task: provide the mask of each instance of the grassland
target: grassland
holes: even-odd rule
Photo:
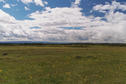
[[[98,45],[85,45],[81,46],[71,45],[61,45],[55,46],[57,45],[52,46],[38,45],[10,45],[0,45],[0,84],[126,84],[126,46],[120,46]]]

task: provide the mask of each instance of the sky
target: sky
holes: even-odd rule
[[[0,0],[0,41],[33,41],[60,42],[79,42],[83,43],[87,42],[94,43],[126,43],[126,0]]]

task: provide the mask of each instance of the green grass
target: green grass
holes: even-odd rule
[[[0,45],[0,84],[126,84],[126,47],[114,46],[91,45],[80,47],[78,46],[74,47],[60,46],[43,46],[24,46],[18,45],[12,46],[6,45],[8,46]],[[8,53],[5,56],[4,53]]]

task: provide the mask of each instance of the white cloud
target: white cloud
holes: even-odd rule
[[[93,9],[95,11],[103,12],[104,10],[105,16],[103,17],[98,17],[90,16],[88,17],[83,15],[81,11],[82,9],[78,7],[79,6],[73,7],[73,6],[69,8],[67,7],[57,8],[53,8],[47,7],[45,11],[37,11],[29,15],[30,18],[33,18],[33,20],[27,20],[21,21],[17,20],[13,17],[6,13],[1,10],[0,11],[0,39],[3,40],[34,40],[49,41],[75,42],[114,42],[112,43],[121,42],[126,43],[126,14],[120,11],[114,12],[117,9],[124,11],[125,7],[125,5],[115,1],[111,4],[100,5],[96,5]],[[65,29],[62,27],[81,27],[83,28],[79,30],[73,29]],[[39,27],[39,29],[31,28],[32,27]],[[107,20],[106,21],[102,20],[103,18]]]
[[[48,4],[48,2],[41,0],[21,0],[24,4],[35,3],[35,5],[38,5],[43,7],[45,7],[43,6]]]
[[[44,5],[42,0],[34,0],[35,4],[38,5],[39,5],[43,7]]]
[[[4,12],[5,11],[0,10],[0,20],[6,21],[11,21],[9,22],[14,21],[15,21],[15,18]],[[1,22],[2,22],[3,21],[1,21]]]
[[[48,26],[46,27],[51,26],[56,26],[54,27],[59,26],[57,27],[66,26],[81,26],[81,24],[85,22],[89,22],[89,20],[85,17],[83,17],[81,11],[80,13],[81,8],[71,8],[66,7],[62,8],[54,8],[50,9],[52,8],[47,8],[46,11],[42,12],[37,11],[37,12],[31,14],[29,17],[35,19],[34,22],[38,22],[36,23],[45,27]],[[79,17],[74,17],[77,16]]]
[[[75,0],[75,3],[73,4],[79,5],[81,1],[82,0]]]
[[[5,0],[0,0],[0,2],[5,2]]]
[[[49,3],[46,1],[42,2],[46,5]]]
[[[22,2],[26,4],[31,3],[34,1],[32,0],[21,0]]]
[[[125,33],[124,31],[126,26],[125,24],[126,22],[126,15],[123,13],[119,12],[111,13],[111,10],[114,10],[118,8],[113,9],[113,5],[116,5],[114,4],[108,6],[112,6],[112,7],[108,7],[109,12],[107,13],[106,14],[104,18],[107,19],[108,22],[102,21],[100,17],[89,17],[83,16],[81,12],[81,8],[77,7],[65,8],[47,8],[46,11],[42,12],[37,11],[37,12],[31,14],[30,17],[34,19],[33,24],[42,28],[43,29],[34,29],[35,32],[38,32],[39,36],[43,36],[41,38],[46,35],[47,36],[45,40],[59,40],[59,38],[61,38],[60,40],[76,42],[78,41],[79,42],[126,42],[126,38],[124,37]],[[81,30],[68,30],[62,29],[59,27],[76,27],[80,26],[84,28]],[[106,11],[106,5],[101,5],[104,7],[100,9],[97,11],[101,11],[101,9],[105,9]],[[62,32],[62,33],[59,34],[59,30],[63,31]],[[115,3],[114,1],[113,3]],[[118,7],[120,7],[119,5]],[[124,10],[123,8],[122,10]],[[51,29],[52,27],[52,31]],[[44,36],[43,34],[44,32]],[[52,39],[51,37],[52,35]]]
[[[99,5],[94,6],[93,9],[97,11],[97,10],[103,12],[107,12],[107,10],[111,11],[112,12],[119,9],[123,11],[126,11],[126,4],[120,4],[119,2],[113,1],[112,4],[107,3],[104,5],[101,4]]]
[[[72,3],[71,6],[74,7],[78,7],[80,4],[81,0],[74,0],[76,1]]]
[[[29,9],[29,8],[25,6],[24,8],[26,11],[31,9]]]
[[[9,4],[5,3],[7,4],[3,5],[3,8],[11,8]]]
[[[20,40],[24,39],[22,40],[28,39],[28,36],[30,36],[30,31],[32,33],[28,28],[24,28],[24,26],[19,24],[20,20],[19,22],[13,17],[1,10],[0,11],[0,40]]]

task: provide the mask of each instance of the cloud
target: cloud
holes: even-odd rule
[[[106,14],[107,10],[114,12],[115,10],[119,10],[126,11],[126,4],[120,4],[119,2],[113,1],[112,4],[108,3],[107,3],[104,5],[101,4],[99,5],[94,6],[93,9],[97,11],[104,12],[105,12]]]
[[[47,27],[52,26],[56,27],[67,26],[81,26],[82,23],[86,22],[86,19],[88,23],[88,19],[82,16],[82,13],[80,12],[81,10],[81,8],[72,8],[74,7],[70,8],[66,7],[62,8],[51,8],[47,7],[46,10],[47,11],[41,11],[43,12],[39,11],[36,11],[36,12],[29,15],[30,18],[34,19],[34,23],[38,22],[36,23],[39,24],[41,26]],[[74,17],[77,16],[79,17]],[[84,19],[84,22],[83,21]]]
[[[13,17],[1,10],[0,11],[0,39],[3,40],[27,40],[42,41],[61,42],[90,42],[105,43],[103,42],[110,43],[126,43],[126,15],[124,12],[120,12],[123,11],[125,11],[125,5],[115,1],[113,1],[112,4],[108,3],[104,5],[97,5],[93,7],[93,11],[103,12],[106,15],[103,17],[94,17],[93,15],[91,16],[84,16],[82,12],[80,11],[82,10],[81,8],[77,6],[65,7],[60,8],[60,7],[53,8],[47,7],[46,6],[45,11],[37,11],[29,15],[29,18],[32,18],[32,20],[17,20]],[[78,29],[78,30],[74,28],[72,29],[65,29],[62,27],[81,27],[81,29]],[[122,10],[120,11],[116,11],[117,9]],[[79,4],[78,1],[75,3]],[[37,28],[32,28],[34,27],[39,27]]]
[[[39,5],[43,7],[44,6],[44,2],[43,4],[42,0],[34,0],[35,4],[38,5]]]
[[[5,2],[5,0],[0,0],[0,2]]]
[[[35,3],[35,5],[39,6],[44,7],[44,5],[48,4],[48,2],[40,0],[21,0],[24,4]]]
[[[82,0],[75,0],[74,4],[79,5],[81,1]]]
[[[29,8],[25,6],[24,8],[26,11],[31,9],[29,9]]]
[[[34,1],[32,0],[21,0],[22,2],[26,4],[31,3]]]
[[[31,30],[30,32],[27,28],[24,28],[24,26],[19,24],[20,20],[19,22],[13,17],[1,10],[0,11],[0,40],[23,40],[21,39],[25,40],[29,38],[27,37],[31,35],[30,34]]]
[[[9,4],[5,3],[7,4],[3,5],[3,8],[11,8]]]

